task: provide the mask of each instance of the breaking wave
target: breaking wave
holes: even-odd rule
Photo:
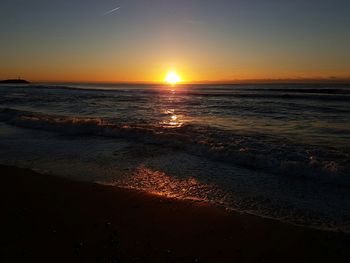
[[[350,101],[350,90],[349,85],[331,88],[327,86],[316,87],[312,86],[304,88],[299,88],[288,85],[285,87],[278,87],[269,88],[246,85],[222,85],[220,86],[214,85],[210,88],[206,88],[201,85],[191,85],[191,87],[185,85],[177,90],[176,93],[188,96],[211,97],[223,97],[259,99],[270,99],[293,100],[309,100],[332,101]],[[164,91],[166,88],[161,85],[154,85],[150,88],[149,85],[134,84],[136,85],[111,84],[97,85],[88,84],[84,85],[31,85],[27,86],[32,90],[55,90],[83,92],[98,94],[104,93],[121,94],[158,94]]]
[[[159,145],[163,147],[170,147],[176,150],[185,151],[191,154],[216,161],[239,166],[253,170],[274,174],[290,176],[311,177],[331,182],[350,184],[348,177],[350,170],[349,155],[335,151],[323,152],[311,146],[300,144],[283,139],[261,134],[241,135],[212,127],[193,124],[170,128],[162,124],[156,124],[117,123],[112,120],[93,117],[75,117],[51,115],[6,108],[0,110],[0,121],[23,128],[38,129],[73,136],[99,136],[130,139],[150,144]]]

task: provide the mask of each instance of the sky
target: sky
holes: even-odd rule
[[[0,79],[12,78],[20,76],[31,81],[62,81],[153,82],[162,81],[169,70],[176,70],[186,82],[224,81],[254,79],[350,78],[350,0],[342,0],[185,0],[54,0],[0,0]]]

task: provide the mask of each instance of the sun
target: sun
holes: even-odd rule
[[[181,81],[181,79],[179,75],[174,71],[169,71],[171,72],[168,72],[165,78],[165,81],[170,84],[173,85],[174,85]]]

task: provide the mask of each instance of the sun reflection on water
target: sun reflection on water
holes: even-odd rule
[[[121,182],[116,182],[115,184],[121,187],[136,189],[145,191],[149,193],[163,196],[168,197],[183,199],[198,200],[209,201],[209,197],[217,190],[214,186],[211,186],[201,182],[194,178],[189,178],[183,179],[175,178],[166,174],[165,172],[157,171],[143,165],[140,165],[128,176]]]
[[[177,114],[175,114],[175,110],[173,109],[167,109],[163,111],[163,113],[165,116],[165,117],[160,123],[160,125],[164,128],[178,128],[183,126],[184,122],[182,118],[184,116]]]

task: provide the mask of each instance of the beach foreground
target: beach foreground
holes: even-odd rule
[[[2,181],[0,201],[2,209],[1,224],[1,262],[33,261],[38,262],[216,262],[350,262],[350,235],[324,231],[295,226],[273,220],[231,212],[199,202],[175,200],[130,190],[90,183],[76,182],[57,177],[39,174],[28,170],[11,167],[1,166],[0,171]]]

